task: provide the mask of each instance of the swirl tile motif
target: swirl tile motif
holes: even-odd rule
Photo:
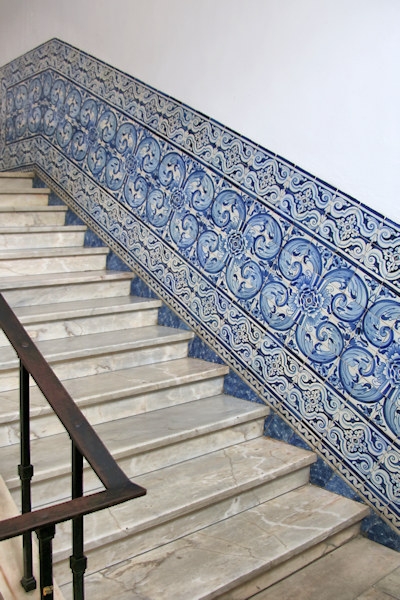
[[[55,39],[1,69],[1,112],[0,169],[34,166],[41,175],[93,230],[163,298],[264,400],[268,402],[397,530],[400,524],[400,300],[399,295],[400,237],[397,225],[271,153],[214,122],[128,76]]]

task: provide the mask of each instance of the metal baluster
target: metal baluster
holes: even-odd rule
[[[70,565],[73,575],[73,582],[74,600],[84,600],[84,575],[87,564],[87,559],[84,553],[84,539],[83,516],[72,519],[72,530],[73,544],[72,555],[70,558]],[[72,499],[83,496],[83,456],[72,442]]]
[[[33,476],[33,466],[31,465],[30,448],[30,406],[29,373],[20,360],[20,459],[21,463],[18,467],[18,472],[21,483],[21,497],[22,513],[26,513],[31,512],[31,480]],[[23,533],[23,576],[21,580],[21,584],[26,592],[36,589],[36,581],[33,575],[32,558],[32,541],[31,532]]]
[[[55,534],[55,525],[51,525],[40,528],[36,531],[39,542],[40,577],[40,582],[41,600],[53,600],[54,595],[53,580],[53,570],[52,547],[52,541]]]

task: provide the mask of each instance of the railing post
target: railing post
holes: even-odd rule
[[[36,531],[39,542],[40,579],[41,600],[53,600],[54,596],[53,579],[52,541],[55,534],[55,525],[49,525],[39,529]]]
[[[30,450],[30,420],[29,373],[20,360],[20,464],[17,468],[21,483],[21,501],[22,513],[26,513],[31,512],[31,480],[33,476],[33,466],[31,465]],[[36,581],[33,575],[32,556],[32,539],[31,532],[23,533],[23,575],[21,580],[21,584],[26,592],[36,589]]]
[[[84,574],[86,570],[87,563],[87,559],[84,553],[84,539],[83,516],[72,519],[72,555],[70,558],[70,565],[73,575],[73,596],[74,600],[84,600]],[[81,497],[83,494],[83,456],[72,442],[72,499]]]

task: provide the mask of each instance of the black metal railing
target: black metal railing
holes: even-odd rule
[[[87,514],[145,495],[147,490],[130,481],[117,464],[31,339],[2,295],[0,293],[0,325],[18,355],[20,363],[20,445],[21,456],[18,471],[21,482],[21,502],[22,514],[0,522],[0,541],[18,536],[23,536],[23,571],[20,582],[26,591],[34,590],[37,584],[33,574],[32,557],[32,531],[36,532],[39,541],[40,587],[42,600],[53,600],[53,588],[52,543],[55,533],[55,524],[72,519],[72,552],[70,563],[73,579],[74,600],[84,600],[84,575],[86,568],[86,559],[84,552],[83,517]],[[71,499],[48,507],[32,511],[31,502],[31,480],[34,472],[30,453],[29,393],[30,376],[32,377],[71,438],[72,448],[72,480]],[[87,461],[104,486],[104,490],[83,496],[83,458]]]

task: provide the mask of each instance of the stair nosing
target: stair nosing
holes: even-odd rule
[[[26,188],[6,190],[1,190],[1,187],[0,190],[0,202],[1,200],[1,196],[4,195],[48,195],[51,193],[51,189],[47,188],[35,188],[31,187],[33,188]]]
[[[14,261],[50,259],[63,257],[78,256],[105,255],[109,254],[109,249],[106,247],[94,247],[73,246],[69,247],[47,248],[36,248],[12,249],[8,250],[0,247],[0,261],[5,260]]]
[[[32,179],[36,176],[34,171],[1,171],[0,174],[0,179],[7,178],[13,179],[17,178]]]
[[[132,279],[135,274],[131,271],[115,271],[103,269],[98,270],[54,273],[35,275],[22,275],[11,277],[0,277],[0,291],[47,287],[53,287],[61,285],[77,283],[102,282],[109,280],[121,280]]]
[[[160,591],[171,593],[171,583],[166,580],[163,572],[157,583],[146,584],[154,570],[150,567],[147,575],[145,564],[163,566],[164,560],[171,556],[175,564],[178,559],[182,559],[180,576],[176,578],[180,592],[176,591],[174,597],[183,600],[190,589],[192,599],[209,600],[226,594],[280,565],[287,563],[308,549],[334,538],[338,533],[343,532],[358,524],[366,514],[361,505],[344,497],[335,496],[335,500],[325,499],[326,495],[331,493],[307,484],[240,513],[150,550],[123,560],[123,571],[129,570],[136,574],[135,566],[144,565],[143,578],[130,584],[129,579],[124,579],[124,585],[136,595],[131,597],[162,598],[170,598]],[[286,542],[285,531],[286,524],[278,521],[274,512],[284,501],[293,507],[291,523],[307,533],[302,539],[294,539]],[[310,495],[318,493],[317,498],[322,499],[321,509],[323,513],[318,526],[305,527],[302,518],[302,503],[306,504]],[[240,540],[231,538],[227,529],[228,523],[233,531],[243,531],[246,526],[254,534],[250,541],[248,534]],[[195,588],[193,584],[193,575],[187,564],[196,563],[200,569],[199,556],[200,550],[203,560],[201,564],[202,576],[198,571]],[[91,577],[107,576],[108,569],[118,568],[118,562],[88,576],[86,582],[89,587]],[[250,552],[250,545],[258,538],[257,551]],[[331,517],[333,502],[338,513]],[[340,514],[344,508],[348,514],[344,516]],[[224,570],[222,566],[223,559],[228,568]],[[232,560],[227,559],[232,552]],[[222,546],[227,548],[222,552]]]
[[[0,235],[23,235],[43,233],[58,233],[83,232],[87,231],[87,227],[84,225],[43,225],[35,226],[7,227],[0,227]]]
[[[117,461],[129,457],[133,457],[147,452],[191,439],[199,438],[205,435],[255,421],[266,417],[269,411],[268,406],[239,399],[223,393],[208,398],[196,399],[181,405],[157,409],[153,411],[94,425],[93,427]],[[133,435],[129,435],[129,444],[123,443],[121,436],[113,442],[108,439],[106,431],[111,422],[115,428],[123,422],[125,429],[129,429],[129,434],[139,428],[141,421],[145,420],[158,419],[174,412],[185,422],[185,426],[171,433],[162,428],[155,438],[155,434],[140,441],[132,439]],[[193,411],[193,407],[203,404],[218,408],[218,400],[222,405],[228,401],[232,411],[230,415],[223,415],[218,418],[213,414],[212,423],[205,414],[205,423],[194,427],[186,422],[185,413]],[[43,438],[36,439],[31,441],[32,454],[36,447],[48,444],[55,446],[59,451],[69,447],[70,438],[67,433],[63,432]],[[39,470],[35,469],[35,481],[47,481],[52,478],[62,476],[70,472],[69,452],[62,466],[59,461],[56,468]],[[8,488],[13,489],[19,486],[18,474],[6,478]],[[0,457],[7,450],[19,453],[19,444],[0,448]],[[85,464],[85,471],[91,468]],[[118,448],[114,447],[118,443]]]
[[[138,301],[121,303],[122,299],[130,298],[134,299],[134,296],[117,296],[109,298],[97,298],[99,306],[92,307],[94,300],[78,300],[74,301],[49,304],[20,306],[14,308],[14,312],[18,317],[22,324],[34,324],[51,322],[60,320],[68,320],[74,318],[82,318],[95,316],[133,312],[158,308],[162,305],[161,301],[157,299],[149,299],[136,297]],[[73,304],[86,304],[88,305],[74,308]],[[101,306],[100,302],[106,302]],[[28,314],[31,310],[34,314]],[[42,310],[47,312],[40,312]]]
[[[115,331],[110,331],[56,339],[34,342],[37,347],[51,367],[61,362],[77,360],[88,355],[89,351],[91,356],[100,356],[147,348],[174,342],[187,341],[193,338],[194,334],[190,331],[155,325],[144,326],[146,327],[126,329],[122,330],[125,337],[131,334],[132,338],[121,340],[121,332],[117,341],[105,339],[103,338],[115,338]],[[9,371],[18,367],[19,363],[12,349],[7,347],[6,353],[11,357],[4,360],[0,366],[0,373]],[[140,329],[144,334],[151,332],[151,337],[136,338],[133,334]],[[53,351],[48,347],[60,345],[62,347]]]
[[[201,381],[209,381],[213,379],[221,378],[229,372],[229,367],[216,363],[210,363],[201,359],[187,358],[182,359],[175,359],[167,362],[177,364],[187,360],[199,362],[199,371],[177,376],[166,375],[164,381],[147,381],[129,389],[127,385],[124,390],[119,390],[118,399],[128,399],[158,391],[167,390],[191,383],[195,384]],[[32,420],[38,417],[51,415],[54,412],[50,406],[40,394],[41,405],[32,401],[36,392],[40,395],[38,387],[34,386],[30,388],[31,400],[31,409],[30,411]],[[77,397],[69,392],[78,406],[82,409],[115,401],[114,394],[109,392],[105,393],[101,396],[82,398]],[[14,422],[19,422],[19,412],[17,408],[13,413],[4,413],[0,415],[0,425],[12,424]],[[82,385],[88,378],[97,379],[108,374],[98,374],[75,378],[71,380],[60,380],[68,392],[68,383],[72,381],[75,383],[82,380]],[[128,372],[143,371],[143,366],[138,366],[120,370],[122,378],[128,370]],[[10,394],[15,393],[16,397],[16,407],[17,403],[18,389],[5,391],[4,394]],[[201,375],[200,379],[197,378]]]
[[[45,205],[31,206],[21,207],[10,205],[0,204],[0,213],[5,212],[19,212],[21,213],[28,212],[32,213],[37,212],[62,212],[66,213],[68,210],[68,206],[58,205]]]
[[[102,545],[123,537],[130,537],[151,528],[159,526],[169,521],[198,511],[238,495],[260,487],[309,467],[317,460],[314,453],[291,446],[292,455],[284,460],[278,465],[274,464],[269,470],[265,469],[262,473],[253,473],[245,481],[237,482],[234,475],[230,481],[229,476],[223,480],[224,486],[219,487],[212,483],[208,486],[207,495],[193,497],[185,507],[179,506],[168,507],[168,511],[161,515],[160,511],[155,510],[152,503],[153,514],[148,514],[146,520],[142,517],[140,521],[135,520],[135,514],[133,510],[131,522],[124,521],[124,528],[122,532],[119,527],[114,532],[95,539],[86,536],[85,547],[89,550],[96,549]],[[201,471],[195,467],[202,463],[217,459],[232,452],[235,448],[240,450],[244,447],[247,452],[252,452],[251,459],[258,460],[251,448],[261,440],[266,445],[275,446],[277,452],[280,446],[286,446],[285,442],[262,437],[242,442],[232,446],[214,451],[194,458],[167,466],[152,472],[142,474],[134,478],[135,482],[148,490],[149,495],[156,486],[151,484],[152,480],[157,479],[159,473],[165,476],[167,483],[171,480],[171,486],[175,487],[179,482],[179,473],[188,463],[192,463],[194,471]],[[119,522],[118,513],[125,510],[124,505],[117,505],[108,509],[111,514],[115,517],[115,521]],[[56,562],[65,549],[59,547],[55,553]],[[229,467],[224,466],[223,471],[229,471]],[[202,489],[205,490],[208,484],[206,482]],[[240,509],[237,514],[248,509]],[[143,498],[142,502],[147,502],[147,498]],[[227,462],[234,459],[228,457]]]

